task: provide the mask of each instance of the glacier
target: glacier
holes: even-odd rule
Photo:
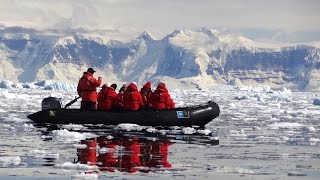
[[[155,84],[162,81],[172,88],[194,88],[201,89],[219,84],[244,85],[265,85],[277,88],[285,87],[295,90],[316,91],[320,90],[320,42],[314,42],[299,44],[285,44],[265,42],[257,42],[234,33],[203,28],[196,31],[186,30],[176,30],[161,39],[157,39],[149,32],[143,32],[140,36],[125,40],[115,38],[102,34],[94,34],[87,32],[69,32],[43,31],[19,27],[11,28],[0,28],[0,79],[23,83],[50,80],[57,82],[77,83],[83,71],[90,67],[97,69],[96,75],[102,77],[104,83],[125,83],[133,81],[142,86],[147,80]]]

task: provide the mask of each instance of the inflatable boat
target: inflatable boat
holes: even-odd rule
[[[133,111],[115,110],[111,111],[89,110],[73,109],[61,108],[61,104],[55,97],[50,97],[42,100],[42,110],[38,112],[28,115],[27,117],[36,123],[65,124],[95,124],[116,125],[124,123],[136,124],[143,126],[180,126],[189,127],[196,126],[203,127],[212,120],[219,116],[220,110],[218,105],[214,102],[210,101],[206,103],[199,105],[168,110],[154,110],[150,109],[146,110]]]

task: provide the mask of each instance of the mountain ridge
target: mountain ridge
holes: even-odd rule
[[[16,82],[26,82],[46,80],[53,80],[67,82],[77,82],[83,71],[90,67],[97,69],[96,75],[103,77],[104,82],[113,82],[122,83],[134,81],[141,85],[148,80],[154,83],[163,81],[174,87],[179,86],[187,88],[204,87],[219,84],[232,84],[235,80],[239,80],[244,84],[269,85],[276,88],[285,87],[302,90],[319,90],[320,79],[319,75],[320,63],[320,51],[317,42],[298,44],[278,44],[257,42],[233,33],[203,28],[197,31],[185,30],[176,30],[161,39],[154,38],[150,32],[143,32],[135,38],[123,41],[102,36],[83,33],[73,33],[67,32],[65,36],[60,32],[56,34],[41,33],[41,31],[16,27],[10,29],[4,28],[0,29],[0,79],[7,79]]]

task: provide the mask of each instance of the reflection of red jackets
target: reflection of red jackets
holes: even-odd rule
[[[140,154],[140,146],[137,140],[136,139],[128,140],[130,139],[125,139],[121,141],[122,143],[121,145],[124,147],[127,154],[124,154],[119,161],[119,165],[120,169],[118,170],[132,173],[138,171],[138,170],[136,167],[141,165],[139,156]]]
[[[107,171],[112,172],[116,169],[117,165],[117,157],[115,147],[116,149],[117,143],[115,142],[112,141],[114,140],[110,140],[105,138],[100,138],[98,141],[100,148],[108,148],[108,149],[106,153],[100,153],[98,157],[98,162],[102,163],[99,165],[104,168],[103,169]]]
[[[156,109],[162,110],[165,109],[173,109],[175,108],[175,104],[171,98],[169,94],[167,88],[166,90],[165,86],[160,83],[159,84],[156,90],[151,94],[150,99],[152,106]]]
[[[109,87],[105,85],[103,85],[101,90],[98,95],[98,109],[101,110],[110,110],[114,107],[116,96],[117,98],[117,93],[115,91],[113,87]]]
[[[81,96],[83,101],[96,102],[97,102],[97,95],[96,88],[100,86],[101,85],[101,81],[100,79],[98,80],[94,78],[92,74],[88,72],[84,72],[83,76],[80,79],[77,87],[77,91],[80,96]]]
[[[168,162],[168,147],[173,144],[170,142],[155,142],[151,144],[152,148],[150,152],[152,159],[150,159],[147,163],[146,161],[146,166],[149,167],[155,167],[159,168],[163,167],[170,168],[173,166]]]
[[[124,93],[123,99],[124,101],[124,108],[127,110],[138,110],[139,108],[139,107],[143,106],[143,103],[141,95],[138,91],[137,88],[136,84],[132,83],[128,86],[128,87]]]
[[[84,164],[95,165],[97,161],[96,156],[96,142],[94,138],[93,138],[89,140],[85,140],[81,141],[81,144],[84,144],[88,146],[84,149],[78,149],[78,157],[81,164]]]

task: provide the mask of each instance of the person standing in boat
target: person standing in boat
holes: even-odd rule
[[[123,99],[124,101],[124,109],[127,110],[133,111],[138,110],[144,106],[141,95],[138,91],[137,86],[135,82],[132,82],[127,88],[125,92],[124,93]]]
[[[105,84],[105,85],[102,86],[102,88],[98,94],[98,110],[110,110],[115,106],[115,102],[117,95],[117,93],[115,91],[117,87],[117,85],[116,84],[112,84],[110,87]]]
[[[165,83],[160,82],[157,87],[155,91],[150,95],[150,100],[153,107],[154,108],[160,110],[169,109],[173,109],[175,108],[175,104],[170,96],[170,95],[165,85]]]
[[[81,105],[80,109],[87,110],[96,110],[97,96],[96,88],[100,86],[102,82],[102,78],[100,77],[97,78],[99,79],[94,78],[93,75],[96,71],[92,68],[88,68],[86,72],[84,72],[82,77],[80,79],[77,88],[78,95],[82,98]]]
[[[140,93],[142,97],[143,102],[146,108],[151,108],[152,106],[150,102],[150,96],[152,92],[151,88],[151,84],[152,83],[148,82],[141,88]]]
[[[125,83],[120,89],[115,100],[115,108],[119,110],[123,110],[124,108],[124,103],[123,98],[125,90],[126,92],[127,86]]]

